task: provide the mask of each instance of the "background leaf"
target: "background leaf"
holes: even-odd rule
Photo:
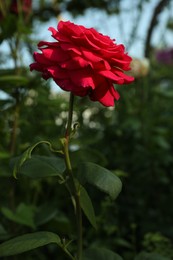
[[[50,204],[52,203],[47,203],[43,205],[38,208],[35,215],[35,221],[37,226],[43,225],[44,224],[55,218],[58,212],[57,208],[53,205]]]
[[[136,259],[134,260],[171,260],[170,258],[163,256],[157,253],[150,253],[146,252],[142,252],[134,258]]]
[[[8,75],[4,76],[0,76],[0,84],[4,85],[5,84],[11,85],[11,84],[15,86],[17,86],[26,85],[28,82],[28,78],[23,76],[13,75]]]
[[[108,250],[109,249],[99,248],[91,248],[85,251],[83,260],[90,260],[92,259],[97,260],[123,260],[122,257],[112,251]]]
[[[7,256],[9,256],[19,254],[30,250],[35,249],[42,246],[52,243],[56,243],[56,244],[60,245],[60,240],[59,236],[51,232],[47,232],[42,231],[44,232],[39,232],[22,235],[5,242],[0,245],[0,257]]]
[[[20,224],[31,227],[31,228],[35,228],[34,219],[34,212],[35,210],[33,206],[26,205],[23,203],[21,203],[16,209],[16,211],[14,212],[11,210],[5,207],[1,208],[3,209],[1,210],[4,215],[5,216],[10,220],[19,224]]]

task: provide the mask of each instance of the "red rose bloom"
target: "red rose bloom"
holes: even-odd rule
[[[56,42],[51,42],[41,41],[38,45],[38,47],[41,51],[41,53],[34,52],[34,58],[36,62],[30,65],[30,69],[42,72],[42,77],[45,79],[52,78],[64,91],[70,91],[75,95],[82,97],[88,95],[92,101],[98,101],[105,106],[114,106],[114,99],[119,100],[119,94],[114,88],[113,84],[123,84],[132,82],[134,78],[123,73],[123,71],[131,70],[129,66],[132,59],[125,52],[124,46],[115,44],[115,40],[111,40],[108,36],[103,35],[92,28],[87,29],[83,26],[74,24],[69,21],[65,22],[61,20],[58,25],[57,30],[51,27],[49,29],[52,33],[52,35]]]

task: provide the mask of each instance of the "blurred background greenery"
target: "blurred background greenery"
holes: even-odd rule
[[[46,1],[42,0],[32,1],[23,0],[17,7],[15,1],[10,0],[6,1],[0,0],[0,7],[0,118],[0,241],[28,232],[44,230],[57,232],[63,240],[72,235],[75,227],[71,223],[72,215],[69,196],[53,178],[46,178],[42,180],[33,180],[23,176],[16,180],[12,176],[12,165],[13,158],[21,154],[30,145],[41,140],[48,140],[58,148],[58,139],[64,135],[68,105],[68,94],[60,91],[55,91],[51,81],[44,82],[37,73],[30,73],[28,60],[32,60],[32,55],[40,38],[35,32],[35,27],[39,25],[41,29],[52,20],[57,21],[63,17],[64,12],[68,13],[73,19],[84,16],[88,10],[92,10],[93,17],[102,10],[109,16],[115,16],[122,26],[126,27],[129,21],[122,19],[122,13],[134,11],[138,19],[132,20],[133,28],[128,40],[133,46],[138,43],[137,27],[146,5],[152,4],[150,20],[145,21],[148,25],[143,37],[143,57],[134,58],[131,72],[136,78],[135,83],[127,86],[116,86],[121,95],[120,99],[113,108],[106,108],[97,103],[92,102],[87,98],[76,98],[75,103],[74,121],[79,122],[80,127],[72,142],[71,149],[71,155],[74,167],[77,161],[90,161],[98,163],[111,170],[120,177],[123,183],[123,189],[116,202],[112,202],[108,197],[90,187],[88,189],[96,210],[98,229],[94,230],[84,218],[84,227],[85,247],[93,245],[103,246],[119,253],[126,260],[165,259],[173,259],[173,209],[172,205],[173,197],[173,101],[173,44],[171,47],[165,39],[173,39],[173,19],[172,14],[173,1],[161,0],[134,0],[126,7],[127,0],[76,0]],[[52,245],[18,256],[10,257],[10,259],[57,259],[67,259]],[[165,26],[162,30],[163,42],[153,43],[154,33],[159,31],[160,26],[159,19],[163,14],[166,18]],[[34,153],[49,155],[50,151],[44,145]]]

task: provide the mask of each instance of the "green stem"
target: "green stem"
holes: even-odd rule
[[[71,131],[72,122],[73,112],[74,96],[71,92],[70,95],[69,105],[68,116],[67,126],[66,130],[65,137],[69,142],[69,139]]]
[[[18,123],[19,115],[19,105],[17,101],[16,100],[17,104],[15,105],[14,112],[14,117],[12,129],[10,141],[9,148],[10,154],[13,155],[15,151],[16,144],[17,132]]]
[[[78,250],[77,251],[77,259],[80,260],[82,259],[82,251],[83,243],[82,224],[82,212],[80,203],[80,199],[79,194],[76,194],[76,199],[75,197],[76,203],[76,212],[77,228],[77,234],[78,238],[77,242],[78,240],[77,246]]]
[[[70,259],[75,260],[75,259],[66,248],[63,248],[64,252],[68,255]]]
[[[79,192],[76,186],[75,181],[73,174],[70,158],[69,153],[69,143],[71,131],[72,124],[73,110],[74,96],[71,92],[70,96],[69,107],[68,115],[68,119],[66,131],[63,145],[65,160],[66,165],[67,173],[69,177],[69,182],[71,193],[73,197],[72,199],[74,200],[75,204],[75,210],[77,226],[77,260],[81,260],[82,258],[82,214],[80,202],[80,197]]]

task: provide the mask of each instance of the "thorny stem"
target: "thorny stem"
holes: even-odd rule
[[[74,204],[76,217],[77,231],[77,260],[81,260],[82,258],[82,214],[80,202],[79,192],[77,186],[76,188],[75,180],[73,174],[70,158],[69,153],[69,143],[72,125],[73,110],[74,96],[71,92],[70,94],[69,109],[68,114],[68,118],[66,131],[64,140],[63,145],[65,160],[66,165],[67,173],[69,177],[69,181],[72,197],[75,203]]]

